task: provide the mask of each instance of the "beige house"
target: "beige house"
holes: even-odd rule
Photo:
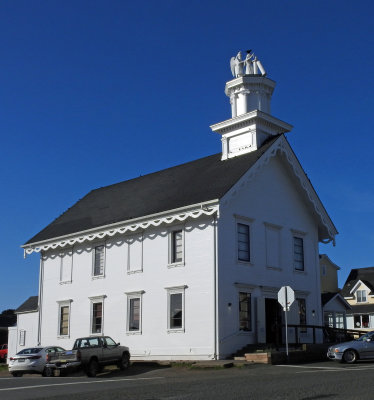
[[[373,330],[374,326],[374,267],[370,267],[366,268],[362,268],[352,269],[341,292],[341,294],[344,298],[351,306],[351,310],[347,316],[347,327],[353,329]]]

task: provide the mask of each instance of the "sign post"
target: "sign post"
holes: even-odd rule
[[[282,306],[285,313],[285,320],[286,346],[286,350],[287,360],[289,355],[288,348],[288,332],[287,317],[287,313],[295,299],[295,295],[293,290],[291,287],[287,286],[282,286],[278,293],[278,301],[281,305]]]

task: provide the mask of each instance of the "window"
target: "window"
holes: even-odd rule
[[[357,290],[356,295],[357,299],[357,303],[366,302],[367,302],[367,299],[366,290]]]
[[[184,331],[184,287],[180,288],[172,288],[168,289],[168,329],[171,331]]]
[[[104,328],[103,330],[104,322],[104,299],[105,299],[106,296],[104,295],[100,296],[90,297],[91,303],[91,324],[90,333],[93,334],[104,334]]]
[[[142,292],[137,292],[127,293],[127,333],[141,333],[142,325],[141,327],[142,317],[142,295],[145,291],[140,291]]]
[[[143,268],[143,233],[137,234],[127,239],[128,247],[128,258],[127,273],[131,274],[132,273],[142,272]]]
[[[251,323],[251,293],[239,292],[239,329],[243,331],[250,331],[252,330]]]
[[[298,305],[299,321],[299,325],[305,325],[307,324],[306,315],[306,303],[305,299],[297,299]],[[300,330],[301,333],[305,333],[307,332],[307,328],[306,327],[302,327]]]
[[[335,327],[341,329],[345,329],[344,318],[344,314],[342,313],[336,313],[336,322]]]
[[[92,308],[92,328],[91,333],[101,333],[102,329],[102,323],[103,309],[101,301],[96,303],[93,303]]]
[[[103,245],[99,245],[94,248],[94,259],[93,264],[94,262],[93,271],[93,276],[97,277],[98,276],[104,276],[105,255],[105,246]]]
[[[369,320],[369,315],[365,314],[363,315],[354,315],[354,324],[355,328],[368,328],[370,327]]]
[[[72,252],[71,250],[60,254],[60,283],[68,283],[72,281]]]
[[[237,231],[238,253],[238,260],[241,261],[249,262],[250,260],[250,238],[249,225],[241,223],[237,223]]]
[[[25,346],[25,341],[26,331],[24,330],[20,330],[19,335],[19,345],[21,346]]]
[[[169,241],[169,264],[178,264],[183,263],[184,259],[184,233],[182,229],[178,229],[170,232]]]
[[[294,260],[294,266],[295,270],[302,271],[304,271],[304,251],[303,238],[293,236],[293,242],[294,248],[293,246]]]
[[[59,308],[59,335],[62,336],[68,336],[69,334],[69,322],[70,306],[65,304],[66,305],[60,305]]]
[[[324,325],[328,327],[334,327],[334,316],[332,312],[325,312],[324,315]]]

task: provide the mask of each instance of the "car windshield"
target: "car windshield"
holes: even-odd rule
[[[355,340],[360,341],[364,341],[368,339],[373,340],[374,340],[374,330],[373,332],[369,332],[357,339]]]
[[[17,355],[28,354],[34,354],[39,352],[43,349],[41,348],[28,348],[26,349],[25,349],[17,353]]]

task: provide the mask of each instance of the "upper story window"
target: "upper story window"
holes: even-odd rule
[[[294,269],[298,271],[304,271],[304,242],[303,238],[294,236],[293,239],[293,259]]]
[[[249,262],[250,260],[250,228],[248,224],[238,223],[237,224],[237,240],[238,260],[241,261]]]
[[[177,228],[179,229],[172,230],[169,235],[169,264],[183,264],[184,262],[184,232],[182,228]]]
[[[95,277],[104,276],[105,260],[105,246],[103,245],[99,245],[94,247],[93,264],[93,276]]]
[[[69,250],[62,253],[60,253],[60,283],[68,283],[72,282],[72,271],[73,255],[72,250]]]
[[[367,302],[367,291],[365,290],[357,290],[356,295],[357,301],[358,303]]]

